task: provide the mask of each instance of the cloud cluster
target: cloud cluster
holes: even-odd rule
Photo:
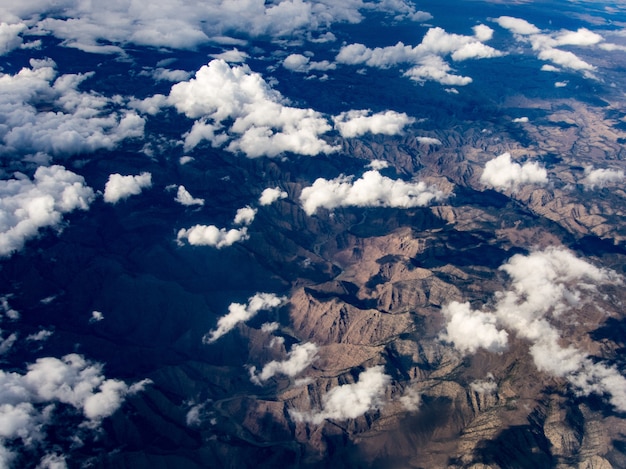
[[[84,178],[66,169],[62,166],[55,165],[48,167],[39,167],[36,171],[32,180],[23,175],[18,175],[15,179],[0,180],[0,256],[7,256],[21,249],[27,240],[36,236],[43,227],[59,227],[63,220],[63,215],[77,209],[86,210],[95,197],[94,191],[85,184]]]
[[[133,176],[134,175],[122,175],[117,173],[109,175],[107,183],[105,184],[104,197],[105,202],[115,204],[121,200],[125,199],[131,196],[140,194],[143,190],[152,186],[152,177],[150,172],[142,172],[141,174]]]
[[[386,68],[400,64],[409,64],[413,66],[404,74],[417,82],[430,81],[435,81],[445,85],[462,86],[469,84],[473,79],[453,74],[451,66],[444,58],[449,56],[452,60],[457,62],[472,59],[494,58],[504,54],[483,43],[491,39],[494,30],[484,25],[476,25],[474,29],[474,36],[468,36],[448,33],[443,29],[439,27],[430,28],[419,45],[412,47],[400,42],[393,46],[369,48],[362,44],[356,43],[343,46],[336,57],[338,63],[350,65],[366,65],[371,67]]]
[[[384,207],[407,208],[425,206],[434,201],[444,199],[444,194],[434,186],[428,186],[423,182],[406,182],[402,180],[394,180],[382,175],[376,170],[371,170],[364,173],[362,177],[356,180],[348,176],[343,176],[330,180],[319,178],[312,185],[303,189],[300,198],[301,205],[307,214],[312,215],[320,208],[332,209],[351,206],[362,207]]]
[[[245,65],[232,67],[222,60],[214,60],[199,69],[192,79],[173,85],[166,102],[188,117],[197,120],[191,132],[186,136],[185,149],[190,150],[203,140],[207,140],[216,147],[227,143],[226,150],[233,152],[241,152],[251,158],[263,156],[275,157],[287,152],[311,156],[336,151],[336,147],[331,146],[319,137],[331,129],[326,119],[319,113],[311,109],[291,107],[281,95],[270,87],[258,73],[254,73]]]
[[[511,154],[507,152],[486,163],[480,178],[480,182],[497,190],[506,191],[518,191],[522,185],[531,184],[544,185],[548,183],[547,171],[535,162],[527,162],[522,165],[511,161]]]
[[[335,126],[343,138],[353,138],[361,136],[367,133],[377,134],[392,135],[401,134],[406,126],[415,122],[415,119],[404,113],[400,113],[393,111],[386,111],[373,114],[370,110],[350,110],[352,111],[343,112],[333,118]]]
[[[586,28],[580,28],[575,31],[563,30],[555,32],[542,32],[539,28],[523,19],[505,16],[494,19],[496,23],[513,33],[517,41],[530,44],[533,51],[540,60],[551,62],[550,68],[542,68],[542,70],[556,71],[560,67],[581,72],[588,77],[594,77],[593,72],[596,67],[581,59],[571,51],[562,49],[562,47],[589,47],[598,46],[606,50],[612,50],[615,45],[604,43],[604,37]]]
[[[237,210],[233,223],[242,227],[227,230],[226,228],[219,228],[214,225],[202,225],[198,224],[188,229],[182,228],[177,234],[177,242],[182,245],[185,239],[190,245],[205,246],[220,248],[230,246],[237,242],[245,241],[249,236],[246,228],[254,221],[257,211],[257,209],[247,206]]]
[[[273,188],[268,188],[264,189],[259,198],[259,205],[264,206],[270,205],[278,200],[287,198],[288,196],[287,192],[282,190],[278,187]]]
[[[45,439],[45,426],[52,424],[52,410],[60,404],[81,412],[91,425],[97,424],[104,418],[111,416],[121,405],[126,396],[140,391],[149,381],[144,381],[130,386],[119,380],[105,378],[102,372],[102,365],[90,362],[80,355],[70,354],[61,358],[47,357],[38,359],[35,363],[29,365],[26,373],[0,371],[0,440],[0,461],[7,463],[2,467],[10,467],[10,462],[17,456],[6,444],[19,440],[25,448],[34,448]]]
[[[623,170],[607,169],[594,169],[590,166],[585,169],[585,176],[581,181],[584,187],[591,190],[597,188],[603,188],[612,185],[621,183],[625,178],[625,173]]]
[[[225,42],[224,33],[246,37],[268,36],[281,37],[298,34],[308,36],[323,35],[332,24],[342,22],[359,23],[362,19],[362,11],[381,11],[400,19],[423,21],[431,16],[426,12],[417,11],[412,3],[402,0],[372,2],[360,0],[339,3],[328,0],[307,1],[297,0],[279,0],[268,2],[261,0],[234,1],[228,0],[209,0],[201,2],[190,0],[182,0],[173,3],[167,0],[154,0],[148,9],[130,0],[119,0],[112,4],[88,3],[77,0],[66,0],[52,3],[41,0],[34,0],[25,5],[8,2],[0,6],[0,17],[11,23],[20,24],[24,20],[34,18],[32,29],[55,36],[63,41],[63,45],[94,53],[124,53],[121,47],[128,43],[155,47],[184,48],[195,48],[210,41]]]
[[[144,137],[144,120],[134,112],[121,108],[119,100],[107,98],[94,92],[79,91],[78,86],[93,74],[72,74],[57,76],[54,63],[50,60],[30,60],[30,68],[22,68],[16,75],[0,74],[0,118],[4,124],[0,128],[0,152],[24,154],[42,152],[54,155],[60,155],[92,152],[98,149],[112,149],[121,141],[127,138]]]
[[[281,374],[290,377],[296,376],[313,363],[317,359],[318,347],[312,343],[304,343],[302,344],[295,344],[291,349],[287,356],[286,360],[282,361],[278,361],[274,360],[264,365],[261,371],[257,373],[256,367],[252,366],[249,370],[251,382],[259,385],[280,373]]]
[[[386,386],[390,383],[391,377],[384,372],[383,366],[375,366],[360,373],[356,383],[338,386],[332,389],[322,397],[322,408],[317,411],[306,412],[294,410],[290,410],[290,416],[297,422],[309,422],[315,424],[320,424],[326,419],[340,420],[354,419],[363,415],[367,412],[379,408],[382,404]]]
[[[575,392],[585,395],[591,394],[608,395],[611,403],[621,411],[626,411],[626,380],[617,369],[600,362],[596,363],[584,352],[572,346],[562,346],[564,338],[552,322],[565,314],[572,315],[589,300],[597,290],[597,285],[604,283],[620,283],[621,279],[614,272],[599,268],[575,256],[565,249],[551,248],[526,255],[515,255],[499,268],[511,278],[511,284],[508,290],[496,294],[493,310],[472,310],[469,304],[452,303],[446,307],[447,326],[442,338],[453,341],[456,348],[463,352],[473,352],[479,348],[500,352],[507,344],[508,330],[531,343],[530,352],[536,366],[540,370],[568,380]]]
[[[203,338],[203,342],[208,344],[214,342],[234,328],[238,324],[248,320],[255,316],[259,311],[271,309],[280,306],[286,299],[271,293],[257,293],[249,298],[247,304],[235,303],[231,303],[228,308],[228,313],[219,319],[217,324],[217,328],[206,334]]]

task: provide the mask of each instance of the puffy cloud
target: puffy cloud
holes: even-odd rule
[[[278,200],[287,198],[288,196],[287,192],[277,187],[273,188],[268,188],[264,189],[259,198],[259,205],[264,206],[270,205]]]
[[[21,35],[21,33],[27,29],[26,24],[22,23],[8,24],[5,22],[0,22],[0,55],[4,55],[22,46],[23,42]]]
[[[406,410],[411,411],[416,411],[419,409],[421,402],[421,396],[418,391],[412,388],[407,388],[404,393],[399,400],[402,405]]]
[[[236,214],[233,221],[234,225],[243,225],[248,226],[254,221],[257,211],[257,209],[247,206],[237,210]]]
[[[485,380],[477,380],[470,383],[470,387],[473,392],[480,394],[492,394],[496,392],[499,387],[495,381],[494,376],[490,373],[488,373]]]
[[[588,189],[602,188],[611,185],[622,182],[625,178],[625,174],[623,170],[607,169],[594,169],[590,166],[585,169],[585,176],[581,181],[585,188]]]
[[[301,54],[291,54],[283,60],[282,66],[291,71],[301,73],[307,73],[311,71],[322,71],[331,70],[336,68],[336,64],[330,62],[325,60],[323,61],[311,61],[310,58]]]
[[[441,145],[442,143],[439,139],[431,137],[430,137],[418,136],[420,137],[416,137],[416,139],[420,144],[425,145]]]
[[[176,70],[162,68],[159,67],[151,71],[151,76],[158,81],[166,81],[177,82],[189,79],[191,75],[188,71],[178,69]]]
[[[98,311],[92,311],[91,316],[89,320],[90,323],[93,323],[102,321],[104,319],[104,315],[102,312]]]
[[[531,184],[545,185],[548,181],[547,175],[547,171],[535,162],[527,162],[522,165],[512,162],[510,153],[506,152],[493,159],[486,163],[482,174],[479,180],[484,184],[499,190],[506,190],[517,191],[522,185]]]
[[[540,30],[534,25],[530,23],[525,20],[508,16],[501,16],[495,20],[497,24],[504,28],[509,30],[515,34],[526,36],[530,35],[539,34]]]
[[[204,199],[198,198],[194,198],[186,189],[183,185],[179,185],[177,190],[177,194],[175,200],[179,203],[183,205],[188,206],[200,205],[200,206],[204,205]]]
[[[90,362],[78,354],[70,354],[60,358],[49,357],[39,358],[35,363],[28,365],[26,373],[0,371],[0,459],[12,459],[12,455],[4,445],[18,439],[26,446],[31,448],[45,438],[45,426],[52,424],[50,420],[51,405],[61,404],[82,412],[92,427],[103,419],[113,414],[121,405],[126,396],[140,391],[149,382],[145,381],[129,386],[120,380],[108,379],[102,374],[102,364]]]
[[[294,377],[314,362],[317,358],[318,347],[312,343],[306,343],[302,344],[295,344],[287,355],[286,361],[278,361],[274,360],[264,365],[261,371],[257,373],[256,367],[250,367],[249,371],[251,380],[255,384],[259,385],[280,373],[281,374],[290,377]]]
[[[27,239],[34,238],[42,227],[59,227],[63,219],[63,214],[71,212],[77,209],[86,210],[95,197],[93,190],[85,184],[84,178],[66,169],[62,166],[55,165],[50,167],[39,167],[36,171],[32,181],[23,175],[19,175],[17,179],[0,180],[0,256],[7,256],[22,248]]]
[[[236,48],[217,54],[211,54],[211,57],[223,60],[229,63],[241,63],[246,61],[250,57],[247,53],[240,51]]]
[[[143,190],[152,186],[152,180],[151,173],[147,172],[143,172],[140,174],[135,176],[131,175],[124,176],[117,173],[110,175],[105,186],[104,197],[105,202],[114,204],[133,195],[139,195]]]
[[[382,405],[385,389],[391,380],[390,376],[385,374],[382,366],[375,366],[360,373],[356,383],[338,386],[332,389],[322,397],[322,408],[318,411],[304,412],[290,409],[290,415],[294,420],[319,424],[328,419],[337,420],[353,419],[363,415],[367,412],[378,408]]]
[[[394,135],[401,134],[406,126],[415,122],[415,119],[404,113],[400,113],[393,111],[388,111],[372,114],[370,110],[351,110],[353,111],[344,112],[333,118],[336,128],[344,138],[352,138],[361,136],[367,133],[377,134]]]
[[[389,162],[388,162],[384,160],[374,159],[367,164],[366,167],[374,170],[379,171],[388,167],[389,167]]]
[[[499,268],[511,278],[511,285],[507,290],[496,294],[493,311],[474,311],[466,304],[453,303],[447,306],[448,334],[453,320],[458,322],[454,326],[453,338],[460,338],[454,345],[462,351],[472,351],[479,347],[490,348],[475,337],[471,337],[471,331],[486,327],[479,335],[491,338],[496,336],[496,324],[513,332],[519,337],[531,342],[530,352],[535,364],[539,370],[568,380],[574,391],[582,395],[592,394],[608,395],[611,403],[621,411],[626,411],[626,380],[616,368],[594,360],[586,353],[571,345],[563,345],[564,338],[551,320],[559,318],[566,312],[571,316],[587,301],[584,296],[591,297],[597,290],[597,285],[604,283],[621,283],[621,278],[612,271],[599,268],[575,256],[565,249],[550,248],[527,255],[515,255]]]
[[[352,177],[342,176],[332,180],[318,178],[312,185],[303,189],[300,197],[301,205],[307,214],[312,215],[320,208],[333,209],[339,207],[355,206],[360,207],[386,207],[407,208],[425,206],[430,203],[444,198],[444,194],[434,186],[428,186],[423,182],[407,182],[400,180],[394,180],[382,175],[377,170],[371,170],[364,173],[362,177],[354,181]]]
[[[0,119],[4,122],[0,129],[0,151],[23,154],[24,153],[42,152],[58,155],[92,152],[98,149],[112,149],[123,139],[144,137],[144,120],[135,113],[120,107],[119,100],[107,98],[94,92],[83,92],[78,90],[79,85],[93,74],[72,74],[57,76],[54,63],[50,60],[30,60],[31,68],[22,68],[16,75],[0,74]]]
[[[247,226],[240,229],[233,229],[227,230],[224,228],[219,228],[214,225],[201,225],[197,224],[188,229],[182,228],[177,234],[177,239],[180,244],[185,239],[190,245],[201,246],[209,246],[218,248],[227,247],[233,245],[234,243],[244,241],[248,239]]]
[[[525,116],[522,117],[516,118],[515,117],[512,121],[512,122],[517,123],[527,123],[529,122],[529,118]]]
[[[233,152],[243,152],[247,157],[276,156],[289,152],[311,156],[321,153],[333,152],[337,150],[319,137],[330,130],[330,125],[322,115],[314,110],[291,107],[285,104],[285,99],[268,85],[259,74],[252,72],[246,65],[230,67],[224,60],[214,60],[202,67],[191,80],[175,84],[171,89],[168,99],[169,104],[188,117],[195,119],[201,118],[199,127],[186,136],[185,148],[190,149],[206,138],[216,147],[231,140],[226,149]],[[230,127],[217,138],[215,133],[227,122],[231,122]]]
[[[412,64],[414,66],[404,74],[417,82],[430,81],[435,81],[445,85],[463,86],[471,82],[471,78],[453,75],[451,66],[444,60],[444,56],[450,56],[453,61],[498,57],[504,54],[482,42],[492,39],[493,30],[485,25],[476,25],[474,29],[474,36],[467,36],[448,33],[441,28],[437,27],[429,29],[419,45],[412,47],[399,42],[393,46],[371,49],[362,44],[351,44],[343,46],[336,57],[338,63],[353,65],[365,64],[371,67],[385,68],[404,63]]]
[[[447,321],[446,332],[440,337],[444,340],[454,343],[455,348],[462,352],[466,352],[473,353],[480,348],[495,352],[500,352],[506,349],[508,344],[508,333],[503,330],[499,330],[496,326],[497,317],[494,314],[486,312],[472,310],[469,303],[463,303],[453,302],[443,307],[443,314]]]
[[[217,328],[211,331],[203,337],[203,343],[212,343],[233,329],[237,324],[247,321],[256,315],[260,311],[275,308],[281,305],[286,299],[271,293],[257,293],[249,298],[247,304],[231,303],[228,308],[229,312],[218,320]]]

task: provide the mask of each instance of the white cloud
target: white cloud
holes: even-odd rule
[[[339,207],[355,206],[360,207],[386,207],[407,208],[425,206],[430,203],[444,198],[444,194],[434,186],[428,186],[423,182],[407,182],[400,180],[394,180],[382,175],[377,170],[371,170],[364,173],[362,177],[354,181],[352,177],[342,176],[332,180],[318,178],[312,185],[303,189],[300,197],[301,205],[307,214],[312,215],[320,208],[333,209]]]
[[[512,121],[512,122],[517,123],[527,123],[529,122],[529,118],[525,116],[522,117],[516,118],[515,117]]]
[[[143,172],[137,176],[129,175],[124,176],[117,173],[109,175],[108,181],[105,186],[104,195],[105,202],[114,204],[133,195],[139,195],[143,190],[152,186],[152,180],[151,173],[147,172]]]
[[[79,85],[94,74],[72,74],[57,76],[54,62],[50,60],[30,60],[30,68],[22,68],[16,75],[0,74],[0,118],[4,124],[0,127],[0,152],[21,154],[41,152],[56,155],[74,154],[92,152],[98,149],[112,149],[121,141],[127,138],[139,138],[144,136],[144,120],[134,112],[120,108],[119,100],[107,98],[94,92],[83,92],[78,90]]]
[[[287,192],[282,190],[278,187],[273,188],[268,188],[264,189],[259,198],[259,205],[264,206],[270,205],[278,200],[287,198],[288,196]]]
[[[179,185],[177,190],[177,194],[175,200],[179,203],[185,206],[204,205],[204,199],[198,198],[194,198],[186,189],[183,185]]]
[[[319,137],[330,130],[330,125],[321,114],[311,109],[305,109],[288,106],[285,99],[268,85],[259,74],[253,72],[245,65],[232,67],[222,60],[214,60],[196,72],[195,78],[173,85],[168,98],[168,103],[190,118],[201,119],[196,130],[186,136],[185,149],[191,149],[203,139],[209,139],[214,146],[219,146],[231,140],[226,149],[232,152],[241,152],[251,158],[263,156],[273,157],[289,152],[311,156],[336,151],[336,147],[331,146]],[[217,137],[215,131],[221,129],[227,121],[233,123]]]
[[[399,400],[400,402],[406,410],[413,412],[418,410],[421,404],[421,396],[418,391],[412,388],[407,388],[404,393]]]
[[[65,456],[56,454],[57,453],[51,453],[53,454],[48,454],[43,457],[38,465],[36,469],[67,469],[67,465]]]
[[[621,183],[625,178],[625,174],[624,170],[608,169],[594,169],[590,166],[585,169],[585,176],[581,181],[585,188],[591,190],[596,188],[600,188]]]
[[[36,333],[28,335],[26,338],[27,341],[44,341],[51,337],[52,336],[54,332],[50,330],[48,330],[42,329]]]
[[[84,178],[66,169],[62,166],[40,167],[36,170],[32,181],[23,175],[19,175],[17,179],[0,180],[0,256],[7,256],[22,248],[26,240],[35,237],[43,227],[59,227],[63,220],[63,214],[71,212],[77,209],[86,210],[95,197],[93,190],[85,184]]]
[[[432,55],[426,57],[422,60],[420,65],[413,67],[405,72],[404,75],[417,82],[434,81],[443,85],[456,86],[465,86],[472,82],[471,77],[457,75],[450,73],[453,69],[439,56]]]
[[[300,54],[291,54],[285,58],[282,63],[283,67],[291,71],[301,73],[307,73],[311,71],[324,71],[336,69],[336,64],[330,62],[326,60],[322,61],[313,61],[307,56]]]
[[[508,16],[501,16],[495,20],[500,26],[504,28],[509,30],[515,34],[526,36],[530,35],[539,34],[540,30],[535,26],[525,20]]]
[[[177,239],[180,244],[185,239],[190,245],[201,246],[209,246],[218,248],[227,247],[233,245],[234,243],[244,241],[248,239],[247,226],[240,229],[233,229],[227,230],[224,228],[219,228],[214,225],[201,225],[197,224],[187,229],[180,229],[177,235]]]
[[[442,143],[439,139],[431,137],[418,136],[416,139],[420,144],[425,145],[441,145]]]
[[[498,387],[493,375],[490,373],[488,373],[485,380],[477,380],[470,383],[470,387],[472,391],[481,394],[493,394],[497,391]]]
[[[174,70],[159,67],[151,71],[152,77],[159,81],[166,81],[177,82],[189,79],[191,75],[191,73],[187,71],[178,69]]]
[[[261,371],[257,373],[256,367],[250,367],[249,371],[251,380],[255,384],[260,385],[264,382],[277,375],[281,374],[289,377],[293,377],[300,373],[317,359],[318,348],[314,343],[297,344],[293,345],[285,361],[278,361],[274,360],[264,365]]]
[[[27,28],[26,24],[22,23],[9,24],[5,22],[0,22],[0,56],[8,54],[9,52],[22,46],[23,42],[21,35]]]
[[[464,353],[473,353],[480,348],[495,352],[500,352],[506,350],[508,343],[508,333],[503,330],[499,330],[496,326],[497,318],[494,314],[486,312],[472,310],[469,303],[459,303],[455,301],[447,305],[443,309],[443,314],[447,321],[445,334],[440,335],[442,339],[454,343],[455,348]]]
[[[257,209],[247,206],[237,210],[233,223],[236,225],[241,225],[248,226],[254,221],[257,211]]]
[[[246,61],[249,57],[247,53],[240,51],[236,48],[217,54],[211,54],[210,56],[216,59],[220,59],[226,62],[231,63],[242,63]]]
[[[290,415],[294,420],[319,424],[328,419],[337,420],[354,419],[363,415],[367,412],[379,408],[382,404],[386,386],[390,383],[391,377],[385,374],[382,366],[375,366],[360,373],[356,383],[338,386],[332,389],[322,397],[322,408],[318,411],[304,412],[290,409]]]
[[[415,122],[414,118],[410,117],[405,113],[400,113],[393,111],[386,111],[373,114],[370,110],[352,110],[347,112],[343,112],[337,116],[333,117],[335,127],[344,138],[353,138],[361,136],[367,133],[377,134],[394,135],[403,133],[405,127]]]
[[[506,190],[517,191],[522,185],[531,184],[545,185],[548,181],[547,175],[547,171],[535,162],[527,162],[522,165],[511,161],[511,154],[507,152],[486,163],[482,174],[479,180],[484,184],[499,190]]]
[[[92,311],[91,316],[89,320],[90,323],[93,323],[101,321],[104,319],[104,315],[102,312],[98,311]]]
[[[246,321],[255,316],[260,311],[275,308],[281,305],[286,299],[271,293],[257,293],[249,298],[247,304],[231,303],[228,308],[229,312],[218,320],[217,328],[211,331],[203,337],[203,343],[212,343],[233,329],[238,324]]]
[[[390,166],[388,162],[384,160],[374,159],[367,164],[366,167],[371,169],[374,170],[379,171],[386,168]]]
[[[262,324],[261,330],[268,333],[272,333],[279,329],[280,325],[278,322],[269,322],[271,323],[266,323]]]

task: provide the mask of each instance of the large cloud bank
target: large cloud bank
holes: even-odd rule
[[[144,136],[144,120],[134,112],[121,108],[117,100],[108,98],[94,92],[78,91],[78,86],[92,74],[71,74],[58,76],[55,63],[50,60],[30,60],[30,68],[22,68],[16,75],[0,74],[0,118],[4,124],[0,128],[0,150],[4,153],[33,153],[41,152],[58,155],[92,152],[99,149],[113,149],[122,139]]]
[[[235,303],[231,303],[228,308],[228,313],[219,319],[217,324],[217,328],[211,331],[203,337],[203,342],[208,343],[212,343],[230,331],[240,323],[248,320],[255,316],[259,311],[271,309],[279,306],[284,302],[284,298],[271,293],[257,293],[249,298],[247,304]]]
[[[77,209],[86,210],[95,197],[94,191],[85,184],[84,178],[66,169],[62,166],[55,165],[50,167],[39,167],[36,171],[32,181],[23,175],[19,178],[6,180],[0,180],[0,256],[7,256],[22,248],[26,240],[35,237],[43,227],[59,227],[63,220],[63,215]]]
[[[486,163],[482,174],[480,178],[481,182],[486,185],[502,191],[518,191],[523,185],[530,184],[544,185],[548,183],[547,171],[536,162],[527,162],[522,165],[518,163],[512,162],[510,153],[506,152],[493,159]]]
[[[479,347],[494,352],[502,352],[508,344],[508,335],[506,329],[531,343],[530,352],[537,369],[568,380],[576,392],[585,395],[593,393],[609,396],[609,400],[619,411],[626,411],[626,380],[617,369],[601,362],[595,363],[589,355],[571,345],[562,345],[564,340],[554,322],[565,316],[575,316],[576,311],[592,299],[597,290],[596,285],[604,283],[620,283],[621,279],[612,271],[598,268],[563,249],[552,248],[527,255],[516,255],[499,268],[510,276],[511,282],[509,289],[496,295],[493,309],[473,310],[468,303],[452,302],[443,309],[448,324],[442,338],[452,342],[456,348],[463,352],[475,352]]]
[[[306,412],[291,410],[290,415],[296,421],[320,424],[326,419],[339,420],[353,419],[363,415],[367,412],[379,408],[382,404],[386,386],[390,383],[391,379],[389,375],[385,374],[382,366],[375,366],[360,373],[356,383],[338,386],[332,389],[322,397],[322,406],[320,410]]]
[[[394,180],[382,175],[376,170],[371,170],[364,173],[362,177],[356,180],[348,176],[343,176],[330,180],[319,178],[312,185],[303,189],[300,198],[301,204],[306,213],[311,215],[321,208],[332,209],[351,206],[362,207],[384,207],[407,208],[425,206],[434,201],[444,199],[444,194],[434,186],[428,186],[423,182],[406,182],[402,180]]]
[[[130,386],[120,380],[108,379],[102,374],[102,365],[88,361],[78,354],[70,354],[61,358],[47,357],[38,359],[35,363],[29,365],[26,374],[0,371],[0,467],[10,467],[17,454],[7,447],[7,444],[20,440],[25,448],[32,449],[43,442],[46,436],[46,426],[53,424],[53,409],[60,405],[75,409],[83,414],[91,426],[112,415],[122,404],[126,396],[141,390],[147,381]]]
[[[419,45],[413,47],[400,42],[393,46],[369,48],[359,43],[350,44],[342,47],[336,58],[337,63],[352,65],[366,65],[371,67],[386,68],[401,64],[409,64],[413,66],[404,74],[417,82],[435,81],[444,85],[465,86],[473,80],[469,77],[452,74],[452,68],[445,58],[449,56],[455,62],[473,59],[500,57],[502,53],[483,43],[491,39],[494,30],[484,25],[476,25],[474,29],[474,35],[468,36],[448,33],[440,27],[430,28]]]

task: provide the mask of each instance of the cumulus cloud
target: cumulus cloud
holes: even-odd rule
[[[293,72],[303,73],[307,73],[311,71],[324,71],[336,69],[336,64],[333,63],[326,60],[322,61],[311,61],[310,57],[300,54],[291,54],[285,58],[282,63],[283,67]]]
[[[16,455],[5,445],[19,440],[28,448],[32,448],[45,438],[46,426],[51,425],[50,414],[53,406],[60,404],[81,412],[92,427],[119,409],[126,396],[140,391],[149,381],[143,381],[130,386],[121,381],[107,378],[102,374],[102,364],[90,362],[79,354],[70,354],[60,358],[51,357],[39,358],[35,363],[28,365],[26,373],[0,371],[0,437],[2,450],[2,457],[11,459]]]
[[[608,395],[611,403],[621,411],[626,411],[626,380],[616,368],[594,360],[586,353],[571,345],[564,345],[564,339],[553,322],[566,313],[572,315],[587,302],[592,300],[598,285],[605,283],[622,283],[621,278],[612,271],[594,266],[565,249],[551,248],[526,255],[515,255],[499,268],[511,278],[510,288],[496,294],[492,311],[472,310],[468,304],[451,303],[452,310],[445,313],[448,324],[448,337],[451,322],[455,321],[453,335],[456,347],[463,351],[472,351],[479,347],[490,349],[489,344],[494,340],[478,341],[477,335],[491,339],[496,336],[496,325],[504,332],[505,328],[531,343],[530,352],[536,366],[541,371],[567,379],[574,391],[582,395],[592,394]],[[482,332],[476,333],[477,328],[487,327]]]
[[[517,123],[527,123],[529,122],[529,118],[525,116],[522,117],[516,118],[515,117],[512,121],[512,122]]]
[[[407,208],[425,206],[434,201],[443,200],[444,194],[434,186],[428,186],[423,182],[406,182],[402,180],[394,180],[382,175],[377,170],[371,170],[364,173],[362,177],[356,180],[348,176],[343,176],[330,180],[319,178],[312,185],[303,189],[300,198],[301,205],[307,214],[312,215],[320,208],[332,209],[351,206],[362,207],[384,207]]]
[[[5,55],[13,50],[22,46],[23,42],[21,35],[21,33],[27,29],[26,23],[19,23],[9,24],[5,22],[0,22],[0,55]]]
[[[366,167],[371,169],[374,170],[379,171],[388,167],[389,167],[389,162],[388,162],[384,160],[374,159],[367,164]]]
[[[254,221],[257,211],[257,209],[247,206],[237,210],[236,214],[233,221],[234,225],[243,225],[248,226]]]
[[[553,64],[548,67],[544,66],[541,70],[550,71],[558,70],[554,65],[571,70],[582,71],[585,76],[594,78],[593,72],[596,67],[581,59],[575,54],[568,50],[563,50],[559,48],[564,46],[585,47],[590,47],[598,45],[605,40],[602,36],[585,28],[580,28],[576,31],[563,30],[555,32],[545,33],[535,26],[523,19],[506,16],[502,16],[495,20],[500,26],[512,32],[518,41],[529,43],[539,59]]]
[[[470,383],[470,387],[473,392],[480,394],[492,394],[496,392],[498,388],[498,386],[492,373],[488,373],[485,380],[477,380]]]
[[[152,186],[152,177],[150,172],[143,172],[140,174],[135,176],[131,175],[123,175],[116,173],[110,175],[105,186],[104,195],[105,202],[115,204],[121,200],[125,199],[131,196],[140,194],[143,190]]]
[[[185,140],[185,149],[189,150],[205,139],[216,147],[228,142],[226,149],[232,152],[241,152],[251,158],[263,156],[273,157],[289,152],[311,156],[321,153],[329,153],[337,150],[319,137],[331,129],[326,119],[319,113],[311,109],[298,108],[287,105],[285,98],[269,86],[258,73],[253,73],[246,65],[230,67],[224,60],[214,60],[204,66],[188,81],[178,83],[173,86],[168,97],[168,103],[190,118],[199,120]]]
[[[268,188],[264,189],[259,198],[259,205],[264,206],[270,205],[278,200],[287,198],[288,196],[287,192],[277,187],[273,188]]]
[[[294,410],[290,410],[290,415],[295,421],[319,424],[328,419],[339,420],[355,419],[372,410],[378,409],[382,404],[386,386],[390,383],[391,377],[384,373],[383,366],[375,366],[360,373],[356,383],[338,386],[332,389],[322,397],[322,407],[317,411],[306,412]]]
[[[194,198],[187,190],[183,185],[179,185],[177,190],[177,194],[175,200],[179,203],[183,205],[188,206],[200,205],[200,206],[204,205],[204,199],[198,198]]]
[[[418,391],[412,388],[407,388],[404,393],[399,400],[403,407],[407,410],[413,412],[418,410],[420,406],[421,402],[421,396]]]
[[[420,137],[416,137],[416,139],[420,144],[425,145],[432,145],[436,146],[437,145],[441,145],[442,143],[439,139],[431,137],[418,136]]]
[[[232,63],[241,63],[246,61],[250,57],[247,53],[240,51],[236,48],[217,54],[211,54],[212,58],[224,60],[225,62]]]
[[[415,122],[414,118],[410,117],[405,113],[400,113],[393,111],[388,111],[372,114],[371,110],[352,110],[350,111],[341,113],[333,118],[336,128],[344,138],[353,138],[361,136],[367,133],[377,134],[392,135],[401,134],[406,126]]]
[[[527,162],[522,165],[511,161],[511,154],[507,152],[486,163],[481,176],[480,181],[487,186],[495,188],[497,190],[504,190],[517,191],[522,185],[531,184],[544,185],[548,183],[547,171],[535,162]]]
[[[211,331],[203,337],[203,342],[208,344],[212,343],[230,331],[240,323],[247,321],[256,315],[260,310],[267,310],[278,307],[285,301],[285,297],[280,297],[271,293],[257,293],[249,298],[247,304],[231,303],[228,308],[228,313],[219,319],[217,324],[217,328]]]
[[[447,321],[445,333],[441,335],[441,339],[454,343],[455,348],[462,352],[474,353],[480,348],[495,352],[500,352],[506,349],[508,344],[508,333],[496,327],[497,317],[491,313],[480,311],[473,311],[468,303],[463,303],[453,302],[443,307],[443,314]]]
[[[79,85],[94,74],[72,74],[57,76],[54,62],[50,60],[30,60],[30,68],[22,68],[16,75],[0,74],[0,118],[4,124],[0,127],[1,151],[5,153],[16,153],[20,154],[42,152],[54,155],[62,155],[92,152],[99,149],[112,149],[121,141],[127,138],[139,138],[144,136],[144,120],[134,112],[122,108],[118,99],[111,99],[94,92],[83,92],[78,89]]]
[[[447,33],[444,29],[437,27],[429,29],[419,45],[412,47],[399,42],[393,46],[379,47],[372,49],[358,43],[343,46],[336,57],[338,63],[350,65],[359,65],[364,64],[371,67],[386,68],[400,64],[409,64],[414,66],[404,74],[417,82],[434,81],[447,85],[463,86],[471,82],[471,78],[451,74],[452,69],[450,65],[444,58],[449,56],[453,61],[499,57],[503,53],[483,43],[491,39],[494,30],[484,25],[476,25],[474,29],[474,36],[469,36]]]
[[[608,186],[617,184],[625,180],[625,173],[623,170],[609,169],[594,169],[590,166],[585,169],[585,176],[581,181],[584,187],[588,189],[602,188]]]
[[[296,376],[313,363],[317,359],[318,347],[312,343],[305,343],[303,344],[295,344],[291,349],[284,361],[278,361],[274,360],[264,365],[261,371],[257,373],[256,367],[252,366],[249,370],[251,382],[259,385],[273,377],[280,374],[290,377]]]
[[[49,227],[59,228],[63,220],[63,215],[77,209],[86,210],[95,197],[94,191],[85,184],[84,178],[66,169],[62,166],[55,165],[50,167],[38,167],[31,181],[24,175],[17,175],[15,179],[0,180],[0,256],[7,256],[21,249],[27,240],[36,236],[42,228]]]
[[[198,224],[187,229],[183,228],[178,231],[177,235],[177,239],[180,244],[185,239],[190,245],[201,246],[209,246],[218,248],[227,247],[239,242],[247,240],[249,236],[247,232],[247,226],[240,229],[232,229],[228,230],[224,228],[219,228],[214,225],[202,225]]]

